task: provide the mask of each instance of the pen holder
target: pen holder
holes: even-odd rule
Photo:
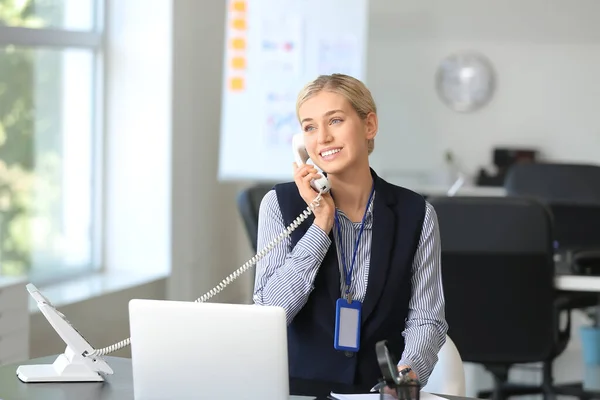
[[[386,340],[382,340],[376,343],[376,351],[377,359],[382,375],[379,386],[380,400],[386,400],[390,398],[385,394],[386,388],[395,391],[399,400],[419,400],[420,396],[421,385],[419,381],[411,378],[407,373],[411,368],[405,368],[401,371],[398,370],[398,363]]]
[[[392,390],[395,390],[397,395],[398,400],[419,400],[420,396],[421,385],[419,381],[408,378],[401,378],[394,383],[390,383],[389,380],[384,387],[380,388],[380,400],[388,400],[390,396],[386,396],[386,387]]]

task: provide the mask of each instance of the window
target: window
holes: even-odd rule
[[[99,170],[101,136],[100,91],[102,35],[100,20],[101,0],[0,0],[0,275],[29,275],[31,282],[43,283],[92,270],[99,266],[99,201],[100,195]]]

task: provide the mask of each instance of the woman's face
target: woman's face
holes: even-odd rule
[[[373,139],[377,131],[377,116],[372,112],[365,121],[361,119],[344,96],[324,90],[316,95],[303,103],[299,110],[299,115],[304,136],[306,149],[313,162],[324,171],[331,174],[345,170],[349,167],[365,161],[368,163],[368,154],[367,139]]]

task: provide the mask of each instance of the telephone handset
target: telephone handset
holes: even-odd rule
[[[308,216],[312,214],[314,208],[318,206],[323,194],[329,192],[331,188],[330,183],[324,175],[320,178],[312,181],[311,185],[317,192],[317,196],[308,206],[283,232],[248,261],[222,281],[218,285],[198,299],[194,302],[205,302],[222,291],[227,286],[240,276],[264,257],[278,244],[285,238],[289,236]],[[304,164],[308,161],[309,157],[304,145],[304,141],[303,134],[298,134],[293,136],[292,145],[292,149],[297,165]],[[130,337],[113,345],[101,349],[97,349],[86,355],[88,357],[97,357],[112,353],[125,347],[130,345]]]
[[[296,164],[299,166],[306,163],[308,161],[309,157],[304,144],[304,139],[303,134],[295,134],[292,139],[292,145],[294,153]],[[321,193],[325,193],[329,192],[331,188],[329,180],[323,175],[322,177],[311,181],[311,185],[317,192]]]

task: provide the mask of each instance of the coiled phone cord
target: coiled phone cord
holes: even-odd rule
[[[227,286],[240,276],[264,257],[278,244],[287,237],[303,222],[311,215],[314,209],[319,206],[319,203],[322,198],[322,193],[318,193],[316,197],[304,211],[276,238],[268,244],[259,252],[242,266],[228,276],[215,287],[195,301],[201,303],[205,302],[219,293]],[[112,345],[101,349],[96,349],[92,352],[84,355],[88,357],[94,357],[101,356],[112,353],[125,347],[129,346],[131,342],[130,337]]]

